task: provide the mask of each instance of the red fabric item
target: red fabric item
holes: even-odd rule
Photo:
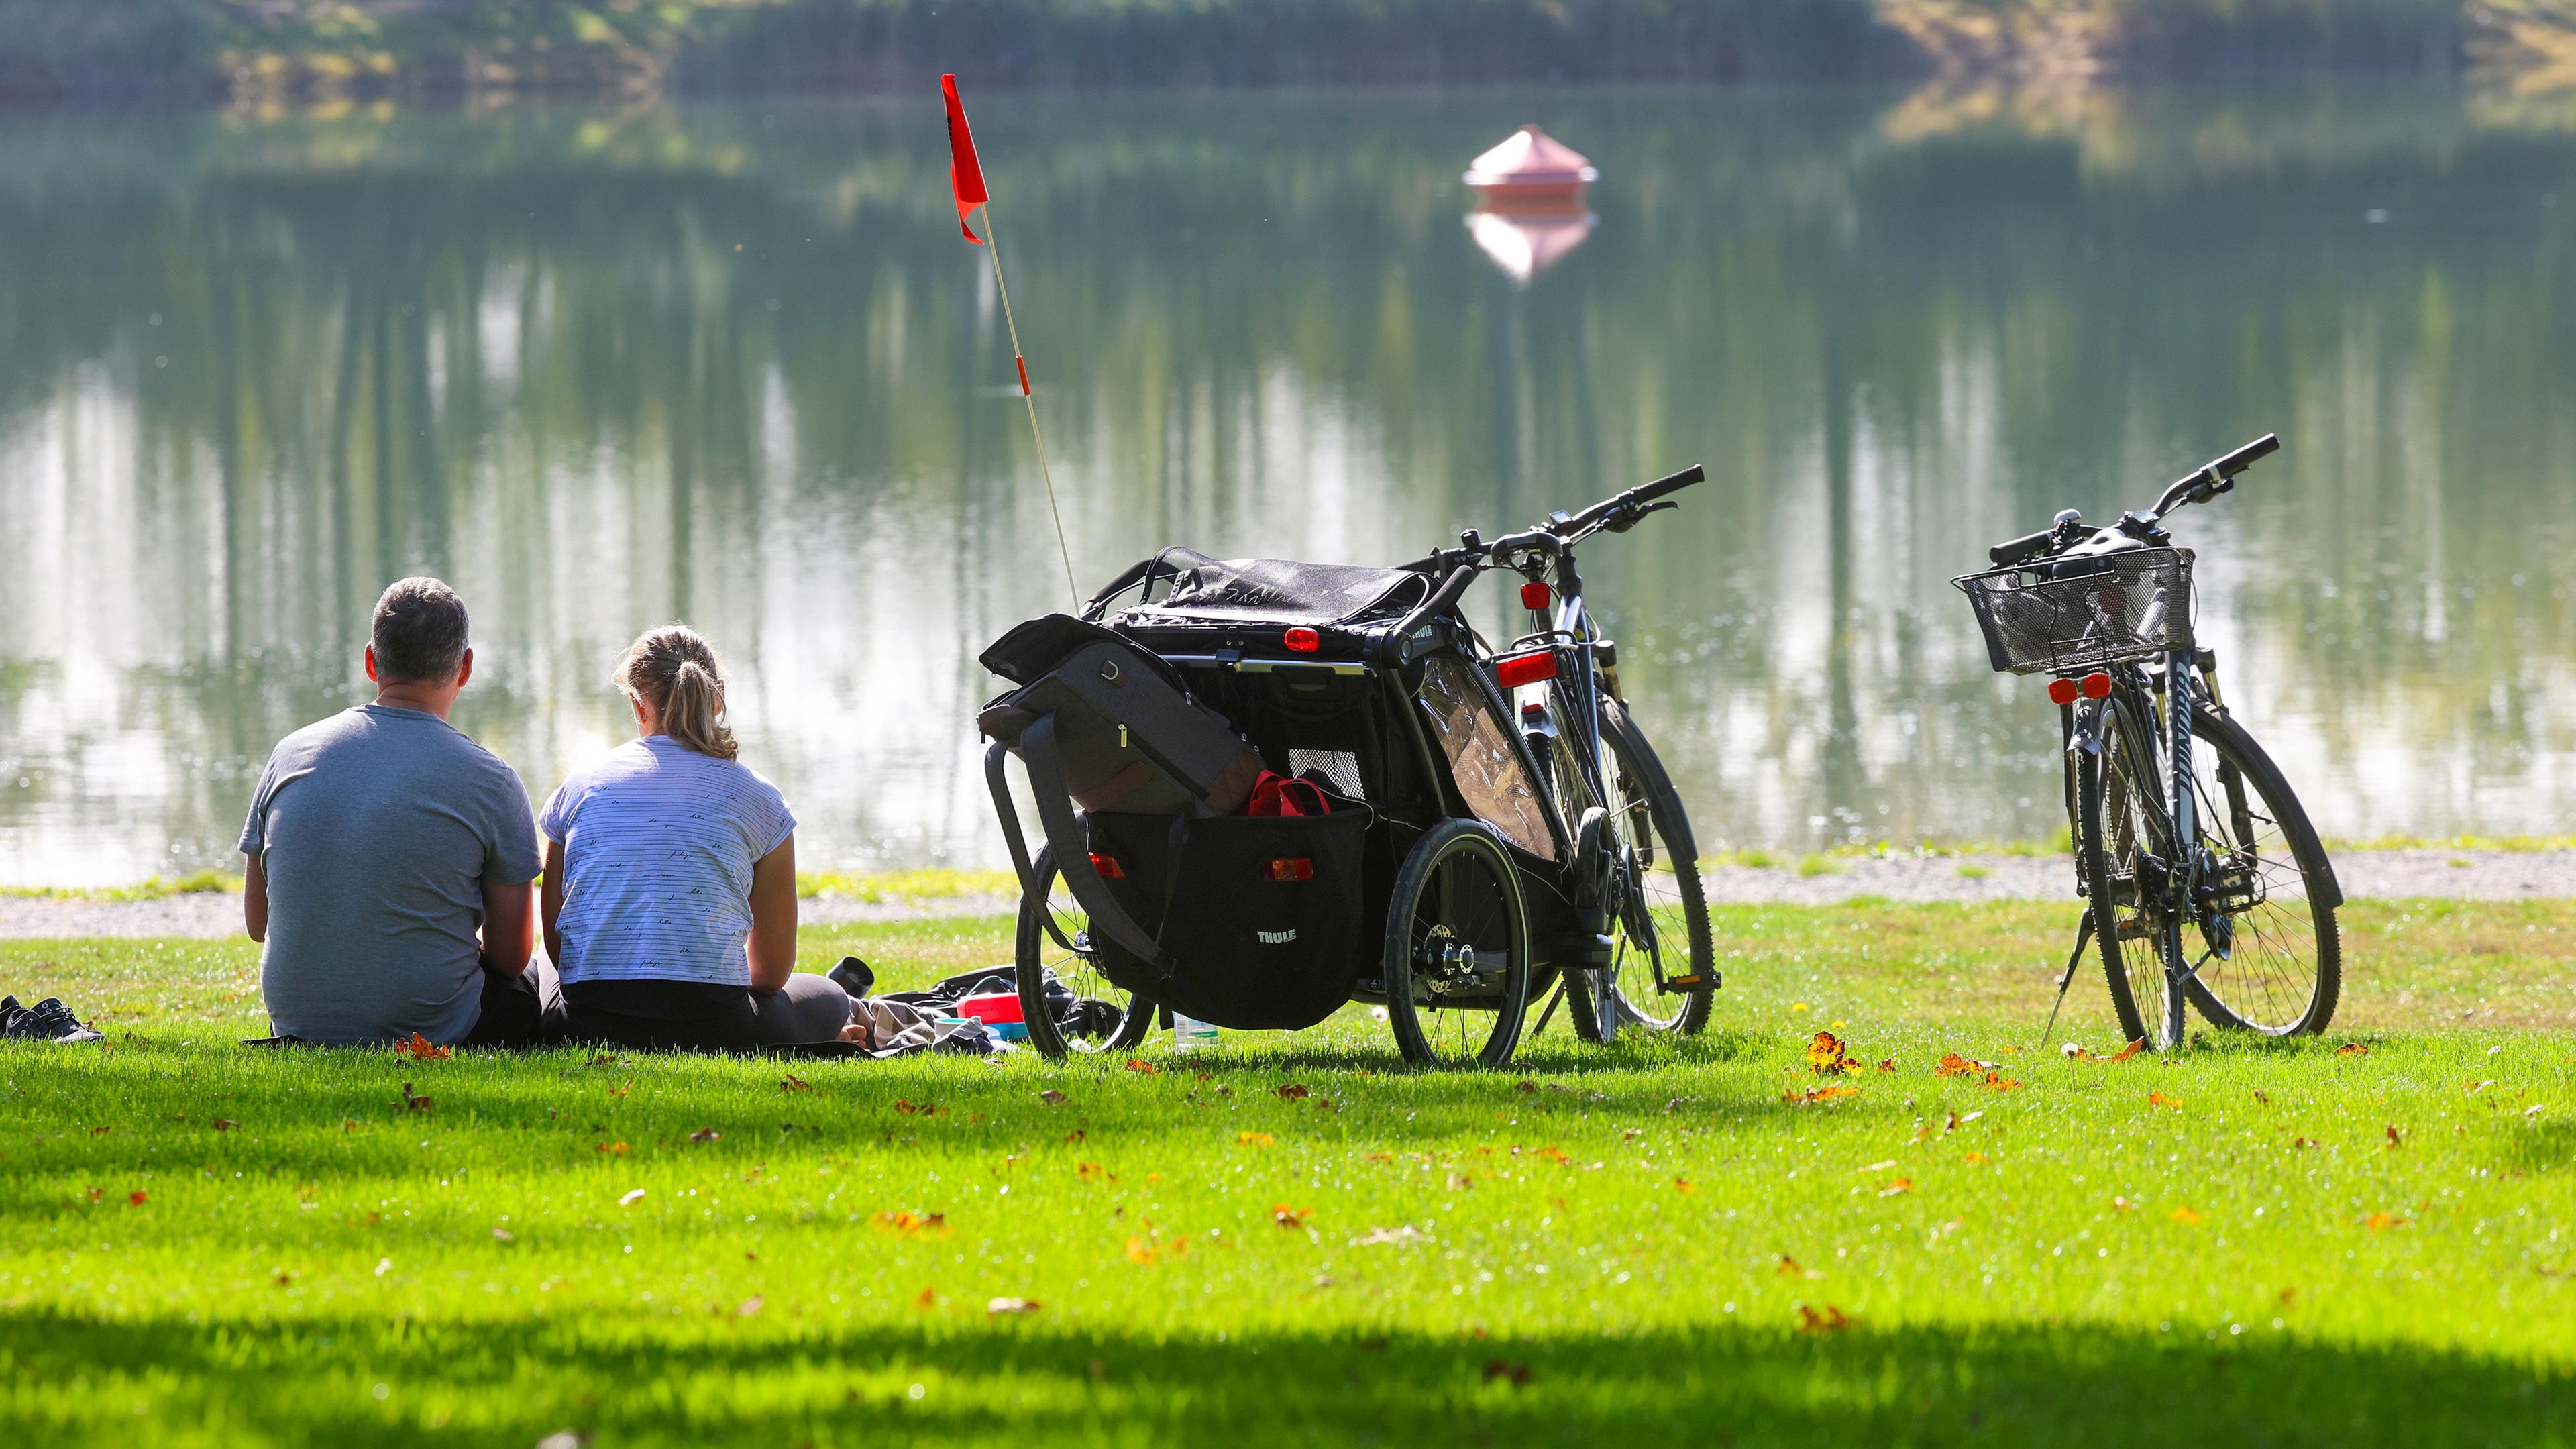
[[[1309,780],[1283,776],[1265,770],[1257,780],[1247,805],[1246,814],[1258,817],[1314,817],[1330,814],[1330,802],[1319,787]]]
[[[987,202],[989,198],[975,147],[953,74],[943,74],[941,80],[951,155],[950,175],[962,236],[971,243],[982,245],[983,241],[965,224],[974,207]]]

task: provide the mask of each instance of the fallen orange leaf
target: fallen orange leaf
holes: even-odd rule
[[[1829,1304],[1818,1307],[1802,1304],[1796,1306],[1799,1331],[1812,1334],[1820,1334],[1840,1331],[1850,1326],[1852,1320],[1839,1307]]]
[[[424,1061],[446,1060],[452,1058],[452,1051],[448,1048],[430,1042],[416,1030],[408,1040],[397,1043],[394,1049],[397,1055]]]
[[[2021,1088],[2023,1084],[2020,1079],[2003,1078],[1999,1070],[1988,1070],[1981,1085],[1998,1092],[2007,1092]]]
[[[2187,1225],[2196,1225],[2204,1220],[2205,1214],[2185,1206],[2177,1206],[2171,1213],[2172,1220]]]
[[[1303,1099],[1312,1095],[1306,1086],[1296,1083],[1288,1083],[1277,1088],[1276,1093],[1280,1098],[1290,1100]]]
[[[129,1206],[142,1206],[147,1200],[148,1193],[141,1190],[136,1190],[129,1193]]]
[[[1273,1145],[1275,1139],[1269,1134],[1247,1130],[1239,1132],[1236,1141],[1238,1145],[1265,1147]]]
[[[2403,1135],[2396,1126],[2390,1124],[2385,1127],[2386,1144],[2389,1150],[2396,1150],[2402,1145]]]
[[[1803,1276],[1805,1270],[1790,1256],[1783,1254],[1778,1257],[1777,1271],[1780,1276],[1789,1277]]]
[[[1990,1161],[1987,1155],[1979,1151],[1972,1151],[1966,1154],[1964,1161],[1971,1165],[1984,1164]]]
[[[1131,1058],[1126,1064],[1126,1070],[1143,1074],[1157,1074],[1161,1069],[1157,1064],[1138,1058]]]
[[[1286,1203],[1274,1204],[1272,1212],[1274,1222],[1284,1229],[1295,1230],[1303,1227],[1307,1218],[1313,1210],[1309,1208],[1293,1208]]]
[[[784,1078],[779,1084],[782,1091],[791,1092],[803,1092],[811,1090],[811,1084],[791,1073]]]
[[[1935,1074],[1942,1077],[1976,1075],[1978,1070],[1975,1063],[1955,1052],[1944,1053],[1936,1065]]]
[[[1675,1189],[1680,1193],[1686,1195],[1694,1195],[1697,1191],[1696,1185],[1687,1179],[1678,1177],[1673,1180]]]
[[[1878,1195],[1882,1197],[1890,1197],[1909,1193],[1914,1189],[1910,1177],[1897,1177],[1879,1190]]]
[[[2376,1211],[2364,1220],[2364,1225],[2373,1233],[2407,1225],[2409,1219],[2382,1211]]]
[[[870,1219],[878,1229],[898,1236],[931,1237],[945,1236],[950,1231],[943,1213],[916,1214],[908,1210],[879,1212]]]
[[[2142,1051],[2145,1045],[2145,1039],[2141,1038],[2131,1041],[2119,1051],[2107,1057],[2100,1059],[2106,1062],[2117,1062],[2127,1060]]]
[[[2366,1055],[2370,1048],[2365,1044],[2360,1042],[2349,1042],[2338,1047],[2334,1053],[2339,1056]]]
[[[2177,1109],[2181,1106],[2179,1099],[2165,1094],[2159,1090],[2151,1090],[2148,1099],[2148,1105]]]
[[[921,1292],[914,1301],[914,1306],[918,1309],[926,1310],[936,1307],[938,1301],[934,1286],[925,1286]]]

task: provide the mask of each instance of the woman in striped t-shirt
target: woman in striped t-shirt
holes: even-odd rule
[[[776,787],[736,760],[737,744],[723,721],[725,678],[715,651],[692,629],[675,624],[648,632],[627,649],[614,676],[632,704],[639,738],[566,778],[539,815],[547,850],[541,905],[546,946],[557,964],[574,1038],[632,1047],[716,1050],[834,1040],[850,1020],[850,999],[829,977],[793,972],[797,919],[792,815]]]

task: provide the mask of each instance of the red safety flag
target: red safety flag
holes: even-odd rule
[[[971,243],[984,244],[966,224],[974,207],[989,200],[974,143],[952,73],[941,77],[951,155],[950,175],[962,235]]]

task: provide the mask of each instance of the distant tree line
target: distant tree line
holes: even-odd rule
[[[1209,0],[1192,5],[1130,0],[441,0],[0,0],[0,100],[167,101],[393,95],[864,89],[918,83],[926,73],[954,69],[987,84],[1063,85],[1658,80],[1716,81],[1867,80],[1945,74],[2049,79],[2333,69],[2451,73],[2475,63],[2576,80],[2576,0]]]

